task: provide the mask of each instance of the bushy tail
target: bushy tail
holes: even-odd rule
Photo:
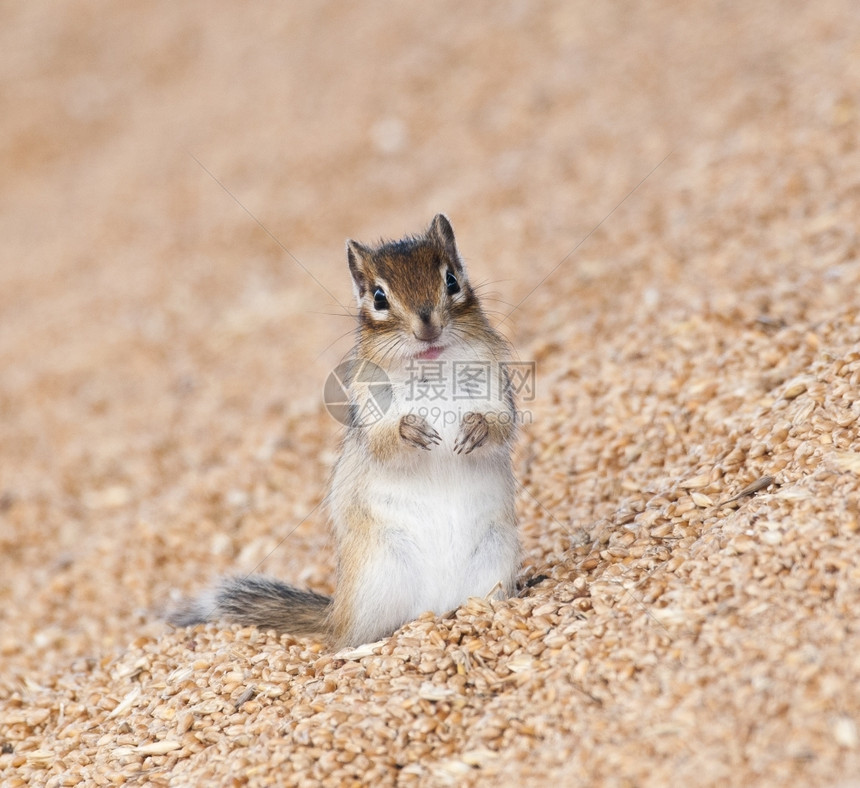
[[[296,635],[327,635],[327,623],[332,603],[331,598],[311,591],[300,590],[279,581],[263,576],[224,578],[215,588],[194,599],[188,600],[168,616],[168,621],[178,627],[219,620],[223,620]]]

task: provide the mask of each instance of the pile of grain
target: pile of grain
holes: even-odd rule
[[[664,2],[645,9],[547,3],[458,9],[456,5],[248,10],[214,2],[198,13],[191,6],[21,7],[0,32],[6,94],[18,110],[0,116],[0,229],[8,243],[0,268],[0,780],[5,785],[540,785],[835,784],[860,774],[860,324],[860,23],[850,1],[815,4],[703,4],[693,15]],[[450,213],[473,276],[523,359],[536,361],[536,397],[521,403],[527,421],[516,454],[524,558],[522,595],[505,601],[472,600],[447,618],[425,615],[382,642],[333,655],[314,642],[237,627],[173,631],[158,619],[164,604],[227,571],[262,571],[331,592],[334,566],[321,503],[339,432],[318,399],[323,379],[350,342],[338,303],[349,303],[342,239],[417,231],[437,209]],[[200,165],[271,231],[268,235]]]

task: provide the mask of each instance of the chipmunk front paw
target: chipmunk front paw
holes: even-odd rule
[[[441,442],[441,437],[431,425],[423,418],[416,414],[407,414],[400,419],[399,428],[399,433],[402,440],[413,447],[428,450]]]
[[[485,442],[489,434],[489,426],[487,420],[483,414],[475,412],[468,412],[463,417],[453,451],[458,454],[469,454]]]

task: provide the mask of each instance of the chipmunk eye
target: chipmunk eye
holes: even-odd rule
[[[389,308],[389,303],[383,289],[379,287],[377,287],[374,292],[373,296],[374,302],[374,308],[377,310],[385,310]]]
[[[449,295],[454,295],[458,293],[461,289],[459,284],[456,278],[453,273],[449,270],[446,275],[446,285],[447,291]]]

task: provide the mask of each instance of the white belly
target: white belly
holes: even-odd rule
[[[429,609],[441,615],[461,605],[470,596],[486,596],[498,585],[509,591],[516,569],[518,554],[508,471],[486,458],[459,457],[439,446],[421,458],[407,475],[402,470],[380,474],[368,483],[361,497],[375,524],[375,547],[360,584],[362,600],[357,617],[376,618],[386,623],[383,629],[393,628]]]

